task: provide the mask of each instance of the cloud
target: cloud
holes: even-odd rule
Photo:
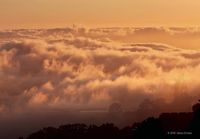
[[[198,51],[192,50],[186,50],[163,44],[153,43],[136,43],[126,44],[111,42],[105,42],[85,37],[87,36],[77,37],[72,34],[71,38],[59,39],[58,41],[54,42],[49,41],[49,35],[55,34],[61,37],[63,33],[70,32],[71,34],[74,30],[66,30],[57,29],[53,30],[47,30],[42,32],[47,32],[47,37],[42,39],[32,39],[16,40],[4,43],[0,45],[1,67],[1,74],[2,84],[1,88],[2,92],[6,94],[7,101],[12,101],[16,99],[12,104],[4,102],[4,95],[1,95],[2,105],[12,105],[9,107],[15,107],[19,105],[14,102],[21,104],[26,97],[28,103],[36,98],[39,100],[45,97],[45,103],[51,106],[54,105],[60,105],[56,103],[64,103],[61,105],[66,105],[76,103],[92,104],[101,101],[106,102],[104,107],[112,101],[123,101],[123,103],[129,102],[132,99],[137,98],[139,102],[132,104],[132,107],[136,107],[146,96],[159,94],[157,97],[165,96],[171,93],[170,91],[160,94],[158,87],[159,84],[166,86],[173,90],[174,84],[181,83],[190,82],[196,78],[192,76],[194,74],[188,72],[189,70],[198,71],[199,67]],[[36,88],[35,95],[28,95],[31,91],[32,88]],[[42,89],[46,85],[50,83],[51,89]],[[153,92],[149,94],[149,89],[150,85]],[[167,76],[170,76],[170,82]],[[183,79],[188,76],[189,79]],[[142,99],[139,101],[140,95]],[[41,31],[33,31],[37,32]]]
[[[199,97],[200,81],[197,75],[200,75],[200,67],[199,50],[187,50],[160,43],[127,43],[119,42],[111,37],[105,36],[110,39],[107,41],[95,38],[95,34],[92,38],[90,34],[100,32],[104,34],[114,32],[108,29],[89,30],[85,29],[79,30],[75,29],[57,29],[53,30],[24,30],[10,31],[10,34],[17,34],[24,37],[13,36],[9,39],[0,38],[3,40],[0,45],[0,112],[2,115],[0,119],[5,115],[11,118],[20,113],[31,113],[36,115],[43,111],[44,114],[54,110],[58,110],[60,114],[64,110],[70,111],[75,109],[77,112],[90,109],[95,110],[100,108],[106,111],[112,103],[118,102],[122,106],[123,110],[135,112],[136,117],[143,117],[169,111],[190,111],[188,105],[192,105]],[[154,31],[154,29],[147,29],[148,33]],[[39,117],[35,115],[35,120]],[[180,31],[174,29],[172,31]]]

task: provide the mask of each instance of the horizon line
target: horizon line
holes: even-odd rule
[[[124,25],[118,26],[95,26],[97,27],[93,26],[89,26],[76,24],[71,24],[73,25],[61,26],[51,26],[47,27],[43,26],[39,27],[15,27],[11,28],[13,27],[9,28],[11,27],[5,28],[1,28],[0,30],[25,30],[30,29],[34,30],[47,29],[57,29],[72,28],[81,28],[96,29],[107,29],[122,28],[200,28],[200,25],[196,26],[198,25],[194,26],[167,26],[163,25],[155,26],[149,25],[148,27],[147,25],[141,26],[122,26]]]

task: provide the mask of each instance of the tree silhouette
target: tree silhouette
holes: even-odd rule
[[[121,104],[119,103],[112,103],[109,108],[109,112],[112,113],[117,113],[122,112]]]
[[[194,105],[193,104],[192,110],[193,108],[193,115],[194,113],[193,118],[191,125],[191,129],[193,133],[193,135],[199,138],[200,138],[200,131],[199,133],[200,129],[200,103],[198,103]],[[200,102],[200,100],[198,101]]]
[[[115,124],[109,123],[103,124],[99,126],[95,125],[90,125],[88,126],[84,124],[69,124],[61,126],[58,128],[51,127],[43,128],[43,129],[29,135],[26,139],[105,139],[150,139],[168,139],[175,138],[173,139],[185,137],[186,138],[200,138],[200,103],[196,103],[193,107],[192,106],[193,112],[178,113],[167,113],[161,114],[158,118],[154,118],[152,117],[148,118],[142,122],[133,124],[133,126],[128,126],[121,129],[120,129],[114,125]],[[194,135],[190,135],[180,136],[177,134],[171,135],[167,135],[168,131],[174,131],[174,133],[181,131],[191,132]],[[114,106],[118,109],[118,105]],[[23,137],[18,138],[23,139]]]
[[[135,128],[135,136],[133,137],[140,139],[140,138],[142,139],[153,138],[160,139],[164,137],[164,132],[160,122],[159,119],[156,119],[152,117],[148,118],[148,119],[143,121],[142,123],[138,124]]]

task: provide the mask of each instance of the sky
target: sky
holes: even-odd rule
[[[0,0],[0,10],[1,8],[0,17],[0,28],[25,28],[58,27],[63,27],[67,25],[76,24],[87,26],[96,26],[100,27],[111,26],[198,26],[200,23],[200,8],[199,10],[200,2],[197,0],[175,0],[171,1],[167,0],[27,0]]]

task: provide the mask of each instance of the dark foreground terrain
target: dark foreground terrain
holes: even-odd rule
[[[183,113],[163,113],[157,118],[150,117],[140,123],[135,123],[131,126],[123,127],[125,128],[120,129],[113,124],[109,123],[104,124],[99,126],[95,125],[75,124],[71,124],[63,125],[57,128],[51,127],[47,127],[40,130],[29,135],[26,139],[152,139],[185,138],[200,138],[200,103],[198,103],[193,106],[193,112]],[[23,137],[19,137],[19,139],[23,139]]]

